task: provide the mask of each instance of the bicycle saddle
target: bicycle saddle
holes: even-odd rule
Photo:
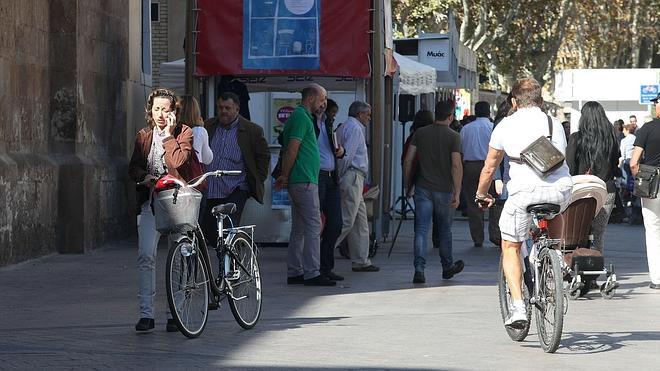
[[[226,215],[230,215],[236,212],[237,208],[235,203],[228,203],[226,204],[221,204],[216,206],[212,208],[212,213],[214,216],[218,216],[219,214]]]
[[[528,205],[526,209],[528,213],[543,214],[555,214],[559,213],[561,208],[560,205],[548,203],[540,203],[538,204],[532,204]]]

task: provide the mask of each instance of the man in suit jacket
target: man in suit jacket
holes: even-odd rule
[[[220,93],[217,103],[218,117],[207,120],[204,125],[209,134],[209,142],[213,155],[213,161],[207,167],[206,171],[225,170],[242,170],[241,176],[213,177],[208,178],[207,200],[201,221],[203,233],[209,242],[214,243],[217,239],[217,230],[215,219],[211,214],[212,208],[223,203],[236,203],[237,211],[231,217],[235,226],[239,226],[243,209],[248,197],[253,197],[258,203],[263,203],[264,189],[264,182],[268,175],[270,153],[262,128],[239,115],[240,99],[236,94],[229,92]]]

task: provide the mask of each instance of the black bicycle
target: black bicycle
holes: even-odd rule
[[[229,217],[230,227],[225,229],[225,220],[236,211],[236,205],[232,203],[218,205],[211,210],[216,218],[219,238],[214,247],[220,263],[217,276],[213,271],[206,241],[197,222],[201,198],[201,193],[194,188],[200,184],[209,176],[219,176],[238,175],[241,171],[215,171],[203,174],[197,181],[187,185],[180,183],[175,188],[157,193],[154,204],[157,229],[169,233],[171,243],[166,264],[166,289],[169,306],[174,320],[181,333],[190,338],[200,336],[207,323],[208,311],[219,308],[223,300],[227,299],[232,313],[238,324],[245,329],[252,329],[256,324],[260,316],[262,303],[262,290],[257,247],[253,241],[254,225],[234,227]]]

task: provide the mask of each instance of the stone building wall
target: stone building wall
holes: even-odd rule
[[[132,190],[127,177],[126,81],[128,73],[128,0],[98,1],[54,0],[26,0],[18,1],[0,0],[0,92],[0,195],[0,267],[50,253],[81,253],[99,246],[110,240],[125,237],[135,228],[132,212]]]
[[[152,3],[159,3],[159,20],[156,22],[151,22],[152,50],[152,65],[153,87],[160,87],[160,63],[169,61],[168,44],[168,18],[169,20],[168,4],[168,0],[160,0],[158,1],[152,1]],[[183,16],[185,20],[185,12]]]

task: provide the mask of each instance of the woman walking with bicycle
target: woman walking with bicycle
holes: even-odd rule
[[[543,104],[540,84],[534,79],[520,79],[513,85],[511,102],[515,113],[503,119],[493,131],[489,145],[489,151],[480,178],[475,200],[481,204],[489,207],[494,204],[494,197],[487,193],[495,173],[505,154],[511,158],[509,174],[511,178],[507,185],[508,197],[504,205],[499,223],[502,237],[502,266],[513,300],[509,316],[505,321],[505,325],[510,328],[520,328],[528,325],[527,308],[523,298],[521,252],[522,242],[528,239],[531,219],[526,207],[533,204],[548,203],[557,205],[563,210],[570,200],[572,181],[565,161],[556,169],[543,176],[538,175],[530,166],[515,160],[523,150],[540,137],[550,137],[551,142],[563,154],[567,145],[563,129],[559,121],[548,116],[540,109]]]
[[[193,132],[188,126],[177,124],[176,113],[176,94],[168,89],[156,89],[149,95],[145,109],[145,119],[148,126],[137,132],[134,150],[129,165],[129,177],[137,183],[137,201],[138,209],[137,224],[138,228],[139,314],[139,320],[135,327],[138,332],[151,331],[154,327],[154,314],[153,305],[155,293],[155,276],[156,253],[160,234],[156,229],[152,206],[152,189],[158,179],[166,175],[182,180],[188,180],[193,176],[190,161],[193,151]],[[168,317],[167,331],[177,331],[176,325]]]

